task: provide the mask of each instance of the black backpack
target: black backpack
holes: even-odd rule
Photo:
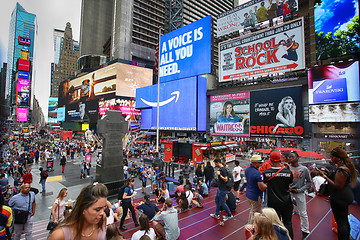
[[[226,169],[228,177],[228,181],[226,182],[226,186],[230,191],[233,186],[234,184],[234,179],[233,175],[229,169],[227,167]]]
[[[125,187],[125,183],[120,189],[118,195],[118,200],[123,200],[123,198]]]

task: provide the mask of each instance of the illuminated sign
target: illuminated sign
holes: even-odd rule
[[[17,108],[17,121],[20,122],[26,122],[28,117],[28,108]]]
[[[17,105],[20,106],[28,106],[29,104],[30,99],[29,97],[29,93],[27,92],[18,92],[17,99]]]
[[[29,72],[18,71],[18,78],[27,79],[29,79],[29,75],[30,76]]]
[[[27,79],[18,78],[17,89],[18,92],[29,92],[30,85],[30,81],[31,80]]]
[[[31,39],[29,38],[24,37],[20,36],[18,38],[18,43],[21,45],[31,45]]]
[[[48,112],[48,122],[56,123],[57,121],[57,112],[58,102],[58,98],[56,97],[49,97]]]
[[[18,70],[25,71],[29,72],[30,70],[30,61],[25,60],[21,59],[18,59]]]
[[[219,60],[220,65],[219,67],[220,77],[219,82],[223,82],[241,78],[247,78],[257,76],[263,76],[279,72],[285,72],[293,70],[305,69],[305,55],[304,29],[303,18],[298,19],[270,29],[255,33],[247,37],[233,39],[219,44],[219,51],[220,49]]]
[[[29,58],[29,53],[30,52],[21,50],[20,53],[20,59],[25,60],[27,60],[28,62]]]
[[[334,119],[336,119],[336,122],[360,122],[360,102],[354,102],[350,103],[343,103],[325,104],[313,105],[309,105],[309,122],[334,122]]]
[[[335,102],[349,102],[360,101],[360,94],[359,67],[359,63],[357,60],[356,62],[342,63],[338,64],[319,67],[315,67],[308,70],[309,101],[309,104],[334,103]]]
[[[66,113],[65,107],[61,107],[57,109],[57,120],[58,122],[63,121],[65,121],[65,111]]]
[[[160,83],[189,77],[209,73],[211,72],[211,16],[208,16],[192,23],[160,37],[160,60],[159,69]]]

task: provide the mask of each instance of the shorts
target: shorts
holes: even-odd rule
[[[142,179],[142,187],[146,187],[146,179],[144,182]]]
[[[234,182],[234,186],[233,187],[234,191],[238,191],[240,186],[241,180],[239,181]]]

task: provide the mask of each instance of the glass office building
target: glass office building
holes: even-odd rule
[[[15,80],[15,76],[17,69],[17,62],[20,57],[20,53],[21,49],[26,48],[29,53],[29,58],[30,62],[34,63],[34,42],[37,28],[36,19],[36,15],[28,12],[18,3],[16,3],[16,6],[12,13],[10,22],[9,33],[8,53],[7,60],[8,66],[7,70],[6,83],[6,98],[9,99],[10,106],[14,105],[12,95],[16,94],[15,88],[12,86]],[[31,70],[30,68],[30,82],[31,80]],[[31,87],[31,81],[30,84]]]

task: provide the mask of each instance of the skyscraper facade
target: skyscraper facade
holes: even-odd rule
[[[16,77],[15,75],[18,69],[17,66],[18,61],[20,58],[20,51],[23,49],[27,50],[29,54],[29,59],[26,61],[34,62],[34,43],[37,27],[36,19],[36,15],[28,12],[18,3],[12,13],[10,23],[9,33],[8,52],[7,59],[8,67],[7,65],[6,88],[5,97],[9,99],[9,104],[13,106],[16,92],[14,85],[14,81],[16,81]],[[31,85],[31,74],[30,75],[30,87]],[[29,72],[31,73],[32,69],[30,67]]]
[[[72,31],[71,24],[68,22],[65,29],[61,37],[61,30],[54,29],[54,40],[55,60],[54,58],[55,63],[52,67],[52,73],[50,97],[58,97],[58,92],[59,84],[63,81],[71,77],[75,77],[75,72],[77,69],[77,62],[79,55],[79,47],[78,42],[73,40],[72,35]]]

